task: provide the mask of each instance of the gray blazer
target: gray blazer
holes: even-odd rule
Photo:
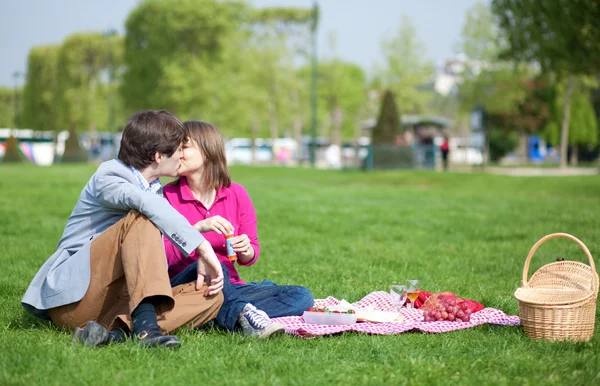
[[[162,197],[162,191],[157,194],[143,191],[139,186],[136,177],[130,169],[119,160],[111,160],[102,163],[83,189],[66,225],[56,252],[45,262],[33,279],[22,300],[22,304],[26,311],[42,319],[49,319],[46,310],[81,300],[86,293],[90,280],[90,246],[94,238],[127,215],[130,210],[137,210],[149,218],[165,236],[187,256],[204,241],[204,237]],[[156,268],[166,270],[166,266]]]

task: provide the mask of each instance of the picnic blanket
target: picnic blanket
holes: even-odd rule
[[[402,323],[391,322],[387,323],[380,323],[362,322],[349,325],[328,325],[306,324],[301,316],[297,316],[274,318],[273,320],[284,325],[287,334],[296,335],[303,337],[334,334],[349,331],[372,334],[382,335],[397,334],[412,330],[418,330],[431,333],[440,333],[471,328],[483,324],[490,324],[516,326],[520,324],[519,316],[509,316],[500,310],[492,308],[486,308],[472,314],[469,322],[451,322],[447,321],[423,322],[423,312],[417,309],[402,308],[400,313],[404,319]],[[352,305],[359,308],[383,311],[395,311],[389,294],[383,291],[377,291],[371,293]],[[331,296],[327,298],[315,300],[315,307],[329,307],[338,305],[341,301]]]

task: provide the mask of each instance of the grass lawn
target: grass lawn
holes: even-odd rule
[[[19,301],[39,266],[53,253],[67,219],[84,184],[95,170],[94,166],[57,166],[48,168],[0,165],[0,263],[0,384],[88,385],[271,384],[498,384],[591,385],[600,383],[600,324],[596,322],[596,334],[590,342],[580,344],[532,342],[519,327],[485,326],[443,334],[406,333],[392,336],[375,336],[352,333],[306,340],[289,335],[264,342],[211,329],[179,332],[184,344],[178,351],[139,349],[133,342],[93,350],[71,344],[71,335],[24,315]],[[520,178],[492,175],[394,171],[370,173],[300,169],[234,167],[233,178],[247,187],[258,213],[262,255],[257,265],[239,270],[246,282],[267,278],[281,284],[301,284],[310,288],[317,299],[329,295],[355,302],[374,290],[387,290],[390,284],[411,278],[421,279],[421,287],[432,292],[451,291],[515,315],[519,310],[512,293],[518,287],[526,254],[534,243],[547,233],[566,232],[577,236],[596,254],[600,249],[600,179],[596,176],[549,178]],[[585,255],[569,240],[550,240],[534,256],[532,271],[558,257],[585,260]]]

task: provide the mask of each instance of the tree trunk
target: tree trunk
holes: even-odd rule
[[[278,137],[278,127],[277,110],[276,103],[273,99],[269,105],[269,121],[270,129],[272,144],[271,148],[272,156],[272,164],[276,164],[277,162],[275,150],[275,142]]]
[[[343,119],[343,112],[338,106],[330,111],[330,116],[332,128],[331,133],[331,143],[336,145],[341,146],[341,130]]]
[[[95,101],[95,97],[97,81],[95,76],[90,76],[88,83],[88,106],[89,126],[88,128],[91,136],[94,134],[96,127],[96,123],[94,119],[95,113],[95,108],[96,106]]]
[[[362,128],[361,128],[359,120],[357,116],[354,120],[355,131],[354,150],[353,167],[355,168],[359,168],[361,164],[360,155],[359,157],[360,149],[360,139],[362,132]]]
[[[256,160],[256,139],[258,135],[259,129],[259,123],[255,120],[254,119],[251,123],[251,164],[254,164]]]
[[[524,163],[528,164],[529,162],[529,153],[528,138],[526,132],[523,130],[519,130],[518,133],[518,148],[517,152],[521,157],[521,162]]]
[[[302,165],[304,157],[303,152],[302,136],[303,118],[300,112],[299,104],[298,89],[293,87],[290,94],[292,106],[294,112],[293,125],[293,136],[297,144],[296,155],[297,164]]]
[[[304,156],[302,138],[302,133],[303,121],[302,117],[298,115],[294,118],[293,123],[293,135],[295,140],[297,144],[296,153],[296,157],[298,166],[303,164]]]
[[[567,87],[565,95],[563,116],[562,123],[561,131],[560,154],[560,168],[567,168],[567,158],[568,136],[569,132],[570,112],[570,106],[572,93],[574,85],[574,78],[572,74],[569,74],[568,79]]]
[[[572,146],[571,144],[571,152],[570,163],[572,166],[576,166],[578,163],[578,146],[577,144],[573,144]]]
[[[338,146],[339,150],[338,158],[329,160],[333,164],[335,168],[342,166],[342,138],[341,132],[343,120],[343,112],[341,108],[335,106],[330,112],[331,128],[330,146]]]

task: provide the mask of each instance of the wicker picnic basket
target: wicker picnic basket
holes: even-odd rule
[[[516,290],[514,295],[519,304],[519,312],[522,325],[526,334],[533,339],[587,341],[593,336],[595,320],[595,315],[599,281],[593,258],[588,248],[578,239],[570,234],[562,233],[556,233],[547,235],[541,239],[531,248],[524,265],[521,287]],[[555,238],[565,238],[576,242],[588,257],[589,265],[574,261],[558,261],[543,266],[535,272],[528,281],[528,274],[531,258],[539,247],[545,242]]]

